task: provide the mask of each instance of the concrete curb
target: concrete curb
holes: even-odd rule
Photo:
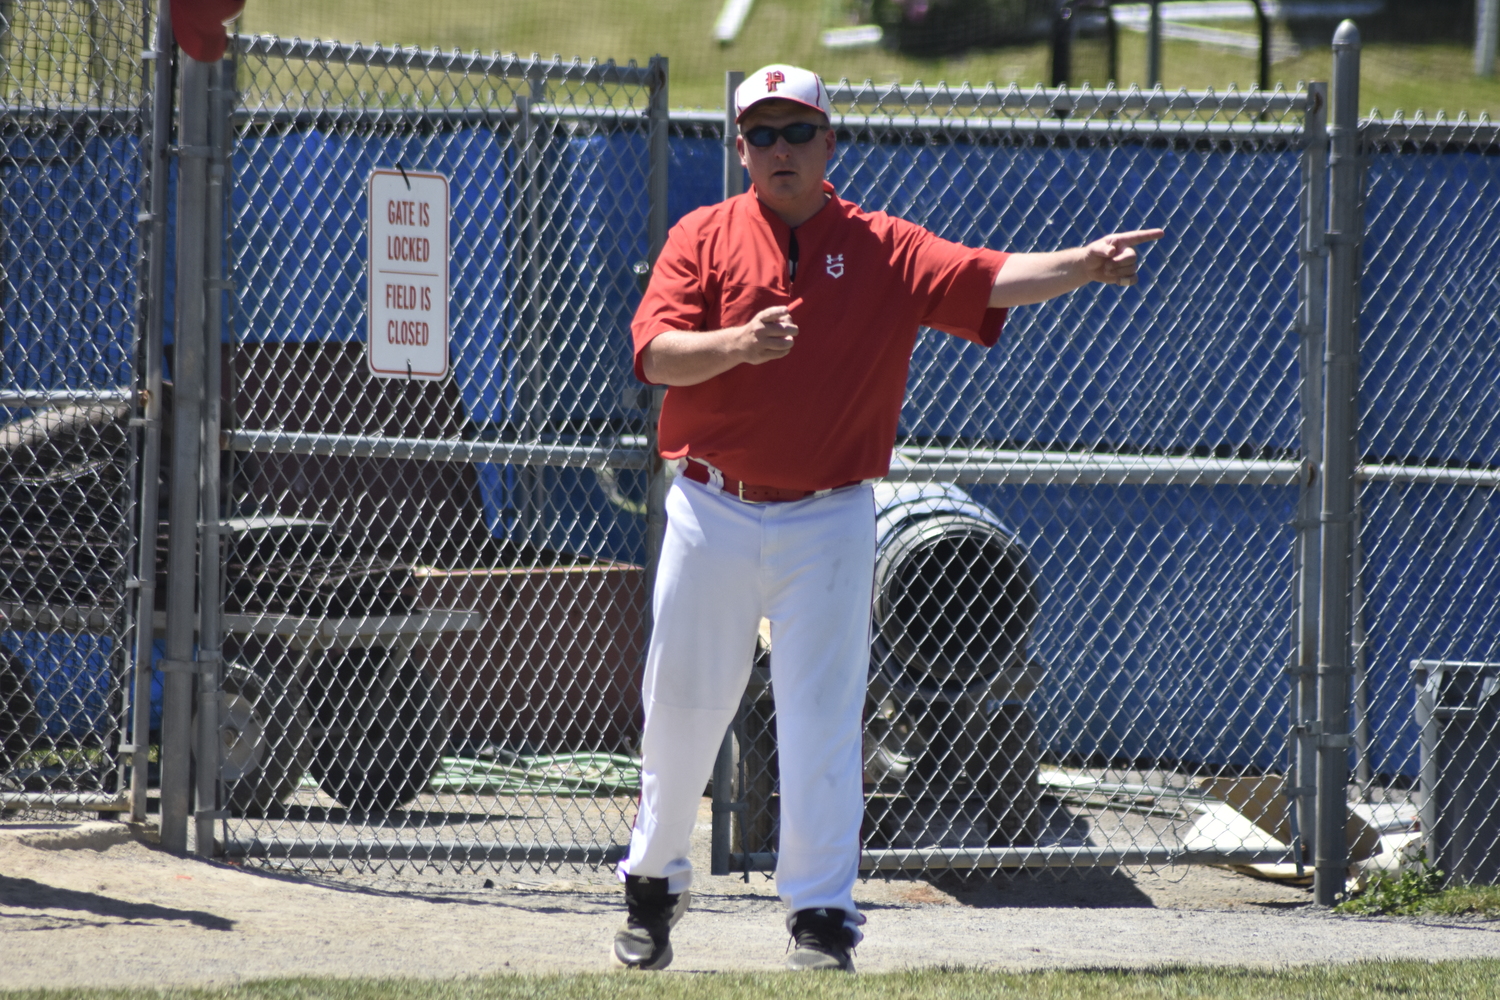
[[[105,820],[97,820],[71,824],[63,823],[12,825],[0,825],[0,848],[9,842],[40,850],[89,850],[102,851],[116,845],[133,841],[154,844],[159,843],[159,833],[155,825]]]

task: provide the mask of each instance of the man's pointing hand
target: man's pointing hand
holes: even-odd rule
[[[1164,229],[1149,229],[1112,234],[1101,238],[1085,246],[1084,270],[1089,281],[1130,286],[1135,284],[1137,280],[1138,255],[1134,247],[1142,243],[1154,241],[1163,237]]]
[[[1137,280],[1138,255],[1135,246],[1164,237],[1164,230],[1157,228],[1110,234],[1081,247],[1049,252],[1017,253],[1009,255],[994,277],[989,305],[993,308],[1004,308],[1041,302],[1073,291],[1093,281],[1131,287]]]

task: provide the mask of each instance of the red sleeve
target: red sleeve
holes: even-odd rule
[[[913,274],[915,287],[926,299],[922,324],[991,348],[997,341],[1007,314],[1007,310],[990,308],[989,301],[994,279],[1009,254],[1004,252],[963,246],[923,231],[914,249]]]
[[[650,384],[642,369],[643,350],[657,336],[667,330],[702,330],[705,314],[705,298],[696,249],[697,239],[684,220],[670,230],[667,241],[653,268],[649,283],[632,321],[634,371],[638,380]]]

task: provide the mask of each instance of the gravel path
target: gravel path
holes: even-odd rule
[[[141,842],[123,824],[0,826],[0,987],[219,984],[290,975],[454,977],[491,973],[605,970],[609,937],[620,918],[620,892],[606,873],[377,873],[316,880],[172,856]],[[861,883],[856,895],[870,922],[856,961],[863,972],[946,963],[1011,970],[1098,966],[1135,967],[1172,963],[1264,966],[1384,958],[1500,957],[1500,923],[1341,918],[1310,908],[1306,891],[1205,867],[1155,874],[1083,873],[986,881],[872,881]],[[748,883],[737,877],[700,877],[692,910],[674,934],[675,971],[779,969],[787,943],[780,904],[766,878],[754,874]]]

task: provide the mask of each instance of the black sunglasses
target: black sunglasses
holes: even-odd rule
[[[783,137],[790,145],[801,145],[810,141],[822,130],[830,126],[807,123],[794,123],[779,129],[764,125],[755,126],[744,131],[743,136],[749,144],[758,148],[766,148],[774,145],[778,137]]]

